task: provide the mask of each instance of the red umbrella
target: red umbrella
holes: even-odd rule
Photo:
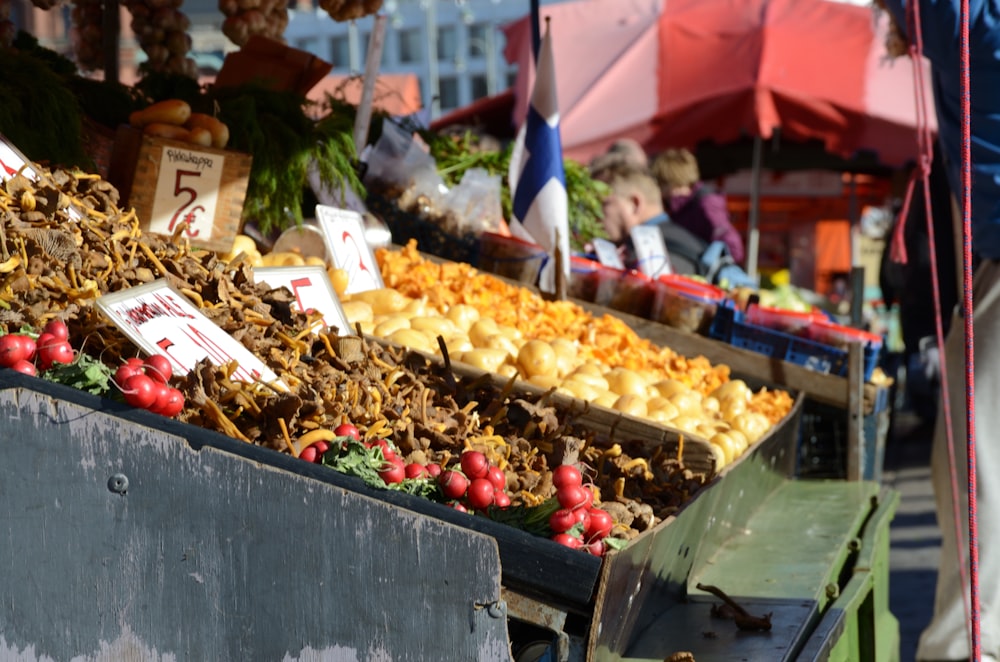
[[[725,143],[747,136],[769,138],[778,130],[789,141],[821,140],[829,152],[846,157],[873,150],[884,165],[900,165],[915,157],[916,98],[912,65],[907,58],[889,62],[883,57],[884,22],[876,22],[870,8],[820,0],[579,0],[542,7],[542,16],[550,16],[557,73],[562,141],[565,155],[585,161],[620,137],[634,137],[653,153],[667,147],[694,147],[703,140]],[[532,79],[530,18],[526,17],[506,27],[508,61],[519,63],[514,118],[519,122],[524,116]],[[928,122],[933,122],[933,106],[928,104]]]

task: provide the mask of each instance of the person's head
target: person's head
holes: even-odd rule
[[[686,149],[667,149],[656,157],[649,168],[657,181],[664,196],[668,196],[680,190],[689,189],[700,180],[700,172],[695,154]]]
[[[611,144],[605,152],[593,158],[590,163],[590,172],[596,172],[614,166],[623,164],[645,169],[649,166],[648,158],[645,151],[639,143],[633,139],[618,139]]]
[[[603,201],[603,224],[610,241],[620,243],[627,239],[632,228],[664,212],[659,189],[654,178],[643,169],[628,165],[620,164],[594,173],[593,178],[609,185],[610,191]]]

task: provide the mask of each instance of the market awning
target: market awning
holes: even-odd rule
[[[418,77],[414,74],[380,74],[376,80],[373,98],[373,108],[393,116],[406,116],[422,110],[422,100]],[[307,97],[314,102],[323,102],[326,94],[355,106],[360,104],[364,79],[360,76],[328,75],[310,90]]]

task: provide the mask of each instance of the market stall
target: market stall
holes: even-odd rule
[[[682,284],[656,280],[605,301],[589,297],[552,301],[524,282],[487,273],[462,260],[422,253],[419,239],[371,249],[362,214],[340,206],[317,205],[314,242],[278,246],[268,235],[301,229],[310,167],[335,190],[364,189],[355,170],[353,124],[334,112],[313,121],[301,109],[306,89],[258,90],[235,83],[206,91],[174,86],[153,95],[152,75],[117,123],[107,180],[97,172],[83,140],[46,158],[50,143],[3,143],[0,321],[0,415],[19,442],[4,445],[5,467],[32,466],[10,482],[17,500],[4,519],[24,546],[2,557],[19,578],[5,589],[4,645],[57,658],[130,650],[147,659],[157,656],[433,659],[660,659],[686,651],[703,661],[767,646],[784,657],[873,650],[872,659],[890,659],[897,635],[885,594],[888,522],[896,502],[877,482],[877,459],[865,457],[861,419],[878,409],[871,344],[848,341],[843,348],[752,323],[753,307],[729,308],[725,295],[689,306]],[[809,397],[844,407],[855,422],[845,481],[799,481],[799,429]],[[710,333],[729,311],[729,333],[755,330],[813,352],[814,361],[756,351]],[[770,546],[789,546],[788,513],[811,514],[823,507],[812,542],[778,560]],[[291,50],[270,45],[272,70],[314,71]],[[464,156],[488,176],[504,155],[480,149]],[[636,293],[661,303],[654,320],[629,314]],[[580,169],[577,213],[583,215],[598,198]],[[234,12],[226,33],[239,38],[257,22]],[[466,225],[487,216],[451,203],[450,218]],[[668,613],[693,626],[659,637]],[[384,185],[379,194],[402,216],[401,194]],[[43,599],[65,586],[76,587],[71,600]],[[54,486],[39,494],[38,474],[53,475]],[[752,578],[737,570],[752,557],[759,566]],[[792,578],[779,560],[804,565]],[[707,613],[724,603],[737,613]],[[491,211],[504,206],[492,188]],[[53,619],[76,627],[53,630]]]

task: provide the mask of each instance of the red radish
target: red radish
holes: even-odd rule
[[[469,450],[462,453],[460,460],[462,471],[471,479],[487,477],[490,465],[488,460],[482,452]]]
[[[493,466],[489,466],[487,477],[490,481],[497,489],[502,490],[506,489],[506,475],[499,467]]]
[[[325,441],[321,440],[310,445],[311,447],[315,447],[320,458],[329,448],[329,443]]]
[[[127,403],[132,406],[147,409],[156,401],[157,395],[156,384],[149,376],[142,374],[138,374],[130,377],[126,380],[122,386],[122,392]]]
[[[439,477],[442,472],[442,469],[440,465],[436,463],[431,463],[426,466],[426,468],[430,477],[435,478]]]
[[[144,359],[137,357],[131,357],[125,360],[125,364],[130,366],[138,370],[142,370],[144,363]]]
[[[597,508],[591,508],[589,511],[590,519],[590,523],[589,527],[585,528],[585,535],[589,540],[598,539],[602,539],[610,534],[613,524],[612,516],[605,510]]]
[[[552,470],[552,482],[557,490],[567,486],[573,485],[578,486],[582,485],[582,475],[578,468],[572,465],[563,464]]]
[[[35,339],[27,335],[21,335],[21,342],[24,348],[26,354],[25,359],[29,361],[33,360],[35,356],[37,348]]]
[[[603,540],[594,540],[586,545],[587,551],[591,554],[598,557],[603,556],[606,550],[606,547]]]
[[[41,347],[38,352],[38,356],[40,367],[44,370],[51,368],[55,363],[64,364],[69,364],[73,363],[75,356],[73,349],[68,342],[62,341],[57,341],[53,344],[49,344]]]
[[[167,383],[172,375],[172,366],[169,360],[165,356],[158,354],[152,354],[145,359],[143,363],[144,371],[154,379],[163,383]]]
[[[405,478],[405,469],[401,460],[396,462],[390,462],[388,468],[378,472],[383,481],[387,484],[401,483]]]
[[[465,505],[460,502],[456,501],[449,504],[452,508],[460,512],[467,513],[469,512]]]
[[[556,542],[572,549],[580,549],[582,546],[582,541],[579,539],[567,533],[559,533],[554,535],[551,539]]]
[[[337,426],[334,430],[334,434],[339,437],[350,437],[356,440],[360,441],[361,437],[359,429],[355,426],[349,423],[344,423]]]
[[[574,510],[573,512],[576,518],[577,522],[581,524],[584,531],[588,530],[591,525],[590,511],[585,506]]]
[[[20,361],[29,359],[23,339],[26,337],[18,334],[9,334],[0,336],[0,366],[7,367],[11,367]]]
[[[37,370],[34,364],[27,360],[22,359],[9,367],[18,372],[31,376],[37,376]]]
[[[508,508],[511,504],[511,500],[508,494],[504,491],[500,489],[494,490],[494,505],[499,508]]]
[[[54,336],[50,333],[42,333],[36,340],[36,346],[39,351],[44,348],[65,341],[62,341]]]
[[[63,341],[68,340],[69,331],[65,322],[57,318],[53,318],[46,323],[42,331],[43,334],[50,334],[57,339]]]
[[[319,456],[317,450],[314,445],[310,445],[303,449],[298,455],[299,459],[301,459],[311,463],[315,463]]]
[[[461,472],[450,470],[442,473],[438,479],[439,484],[445,497],[449,499],[460,499],[464,497],[469,484],[468,480]]]
[[[549,527],[555,533],[563,533],[568,531],[578,523],[574,511],[564,508],[555,511],[550,517],[549,522]]]
[[[430,474],[425,466],[418,463],[410,463],[405,466],[405,474],[407,479],[417,479],[430,477]]]
[[[144,374],[141,368],[126,362],[117,368],[114,376],[114,380],[121,388],[129,378],[135,375]]]
[[[384,459],[388,462],[392,461],[397,457],[389,442],[385,439],[378,439],[374,441],[365,444],[370,448],[377,447],[381,449]]]
[[[558,501],[563,508],[567,508],[573,510],[589,505],[592,501],[592,495],[581,486],[575,485],[569,485],[557,490],[556,496]]]
[[[164,416],[171,418],[178,415],[184,409],[185,399],[183,394],[179,389],[172,387],[168,387],[166,398],[161,402],[159,397],[155,403],[158,407],[158,413]]]
[[[153,382],[153,390],[156,396],[153,403],[147,408],[154,413],[160,414],[162,408],[166,406],[168,398],[170,397],[170,386],[158,381],[150,375],[149,377]]]
[[[489,506],[493,504],[495,486],[486,478],[475,478],[470,482],[467,490],[466,499],[469,506],[476,510],[486,510]]]

